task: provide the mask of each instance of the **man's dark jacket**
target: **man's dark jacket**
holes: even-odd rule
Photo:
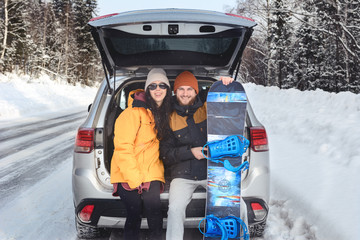
[[[204,105],[198,96],[194,104],[189,106],[180,106],[174,95],[174,104],[173,106],[175,110],[171,115],[170,120],[170,126],[173,131],[173,136],[168,138],[169,139],[160,142],[160,157],[163,161],[165,166],[165,172],[170,170],[171,178],[182,178],[194,180],[203,180],[207,178],[207,160],[205,159],[197,160],[191,152],[191,148],[196,147],[202,147],[206,144],[207,138],[207,127],[206,102]]]

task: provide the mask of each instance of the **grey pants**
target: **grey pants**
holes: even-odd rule
[[[185,214],[187,205],[189,204],[192,198],[192,194],[198,186],[203,186],[206,190],[207,183],[207,179],[199,181],[184,179],[180,178],[176,178],[172,180],[170,185],[169,196],[169,207],[167,221],[166,240],[183,240],[184,230]],[[241,219],[248,225],[247,216],[247,208],[245,203],[241,197]]]

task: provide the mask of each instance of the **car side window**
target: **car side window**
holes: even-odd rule
[[[127,100],[124,89],[122,89],[119,94],[118,101],[119,101],[118,104],[120,108],[124,110],[126,107]]]

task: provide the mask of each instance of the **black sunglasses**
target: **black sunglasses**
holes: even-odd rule
[[[148,89],[151,90],[155,90],[157,87],[158,85],[160,89],[166,89],[167,87],[168,86],[164,83],[156,84],[157,83],[153,83],[149,85],[148,84]]]

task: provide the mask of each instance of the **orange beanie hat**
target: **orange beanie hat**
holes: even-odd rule
[[[174,87],[174,93],[176,93],[176,90],[181,86],[189,86],[193,88],[196,92],[198,95],[199,91],[198,86],[198,82],[194,75],[188,71],[184,71],[180,75],[179,74],[175,80]]]

